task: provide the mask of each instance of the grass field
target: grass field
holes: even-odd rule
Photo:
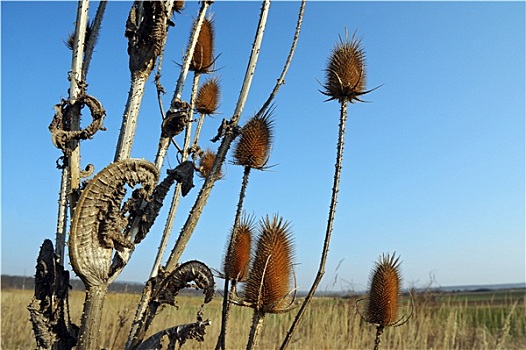
[[[526,349],[526,314],[525,289],[505,291],[468,293],[422,293],[415,296],[414,315],[404,326],[385,329],[381,349]],[[373,349],[375,327],[363,322],[355,307],[355,298],[327,298],[315,298],[306,313],[288,349]],[[32,297],[32,290],[1,290],[1,350],[32,349],[36,348],[27,309]],[[106,300],[103,318],[103,328],[100,335],[104,349],[123,349],[139,295],[110,293]],[[195,322],[195,316],[203,300],[195,297],[181,297],[178,302],[179,309],[166,308],[156,317],[149,334],[173,325]],[[294,317],[294,311],[288,314],[268,315],[258,344],[258,349],[275,349],[279,346]],[[226,345],[230,349],[245,349],[252,315],[251,309],[234,307],[231,313]],[[192,349],[214,349],[220,326],[221,298],[217,296],[204,309],[204,318],[210,319],[213,323],[208,327],[205,342],[199,343],[192,341],[185,344],[183,348]],[[74,323],[79,323],[84,293],[73,291],[70,296],[71,318]],[[406,299],[404,312],[408,312],[410,306]]]

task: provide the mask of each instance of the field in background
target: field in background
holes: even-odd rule
[[[427,292],[415,294],[414,316],[403,326],[387,329],[382,339],[382,349],[493,349],[526,349],[526,312],[525,289],[479,292],[440,293]],[[373,349],[375,328],[361,320],[355,306],[356,297],[328,297],[314,299],[303,319],[288,349]],[[5,350],[31,349],[36,348],[27,309],[32,297],[32,291],[4,289],[1,294],[1,348]],[[109,293],[103,313],[103,328],[100,335],[104,349],[123,349],[140,294]],[[202,302],[201,298],[184,296],[178,299],[179,309],[166,308],[156,317],[149,334],[173,325],[194,322]],[[273,349],[278,347],[293,319],[295,312],[278,315],[268,315],[258,344],[258,349]],[[249,308],[233,307],[227,337],[227,349],[245,349],[252,315]],[[213,322],[208,328],[204,343],[190,341],[182,348],[191,349],[213,349],[219,332],[222,297],[216,296],[213,301],[204,307],[204,316]],[[79,324],[84,294],[74,290],[70,296],[71,318],[74,323]],[[409,312],[410,305],[406,301],[405,312]]]

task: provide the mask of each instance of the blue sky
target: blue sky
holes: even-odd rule
[[[244,208],[257,217],[278,213],[291,223],[296,245],[296,272],[299,290],[308,289],[317,271],[324,236],[331,191],[340,105],[319,93],[329,52],[346,30],[360,36],[367,57],[367,87],[383,86],[366,97],[369,103],[350,104],[342,178],[332,242],[321,290],[365,289],[375,260],[383,253],[396,251],[401,257],[405,286],[424,286],[432,276],[440,286],[525,282],[525,2],[311,2],[307,4],[301,37],[288,76],[276,99],[275,136],[269,171],[252,172]],[[73,29],[77,2],[1,2],[2,146],[2,274],[34,274],[35,260],[42,240],[55,237],[60,172],[54,166],[61,152],[53,147],[48,129],[54,105],[67,96],[71,54],[63,42]],[[105,124],[108,130],[81,144],[82,166],[92,163],[98,171],[112,161],[130,82],[124,25],[131,3],[110,1],[88,78],[88,93],[100,99],[107,112]],[[203,131],[203,147],[218,147],[205,141],[213,137],[222,118],[229,118],[234,110],[255,31],[260,2],[217,2],[211,6],[216,28],[217,75],[221,78],[222,97],[219,115],[208,119]],[[218,269],[234,217],[243,169],[227,165],[226,178],[217,184],[182,260],[198,259]],[[251,117],[267,97],[282,68],[294,30],[299,2],[273,2],[256,76],[240,123]],[[198,3],[191,1],[170,30],[163,71],[164,105],[171,99],[190,25],[197,14]],[[158,141],[160,119],[153,82],[148,82],[131,156],[154,161]],[[166,218],[164,209],[144,242],[139,245],[119,280],[146,281]],[[197,186],[181,204],[171,237],[172,245],[202,182],[197,180]],[[175,152],[171,148],[165,165],[175,166]],[[92,3],[92,17],[99,3]]]

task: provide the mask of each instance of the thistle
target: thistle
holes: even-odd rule
[[[197,73],[209,73],[214,62],[214,58],[213,54],[214,50],[214,31],[213,22],[211,18],[205,18],[200,31],[195,49],[192,58],[189,69]]]
[[[234,164],[261,170],[265,168],[270,156],[270,152],[273,135],[273,119],[271,121],[272,111],[268,111],[261,115],[257,114],[246,123],[241,130],[241,136],[234,149]]]
[[[375,341],[375,350],[379,349],[382,334],[385,327],[393,326],[395,327],[404,324],[411,316],[411,315],[398,318],[401,278],[399,258],[395,252],[392,256],[386,255],[381,255],[372,272],[370,282],[370,288],[368,294],[368,301],[365,315],[360,314],[364,320],[369,323],[377,326]],[[361,298],[357,303],[363,300]]]

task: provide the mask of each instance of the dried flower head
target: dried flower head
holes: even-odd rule
[[[181,13],[181,12],[185,7],[185,1],[183,0],[178,0],[174,2],[173,9],[174,12]]]
[[[252,217],[244,217],[235,229],[234,241],[232,247],[232,251],[231,258],[228,258],[228,253],[225,255],[224,264],[225,275],[230,264],[229,276],[230,280],[237,282],[244,282],[247,278],[250,265],[251,251],[251,245],[254,227]]]
[[[219,82],[217,77],[212,77],[203,84],[198,91],[196,101],[196,110],[201,114],[207,115],[211,115],[215,113],[218,107],[218,102],[220,97],[220,93]]]
[[[214,31],[213,22],[211,18],[205,18],[202,24],[192,58],[189,69],[198,73],[208,73],[214,62],[214,58],[213,54],[214,50]]]
[[[216,153],[210,149],[207,149],[201,153],[200,157],[198,170],[198,174],[201,178],[205,178],[209,175],[216,157]],[[218,177],[219,179],[223,177],[224,176],[221,170],[219,170],[219,174]]]
[[[365,55],[361,46],[361,39],[357,39],[354,34],[350,41],[347,34],[344,41],[340,36],[340,42],[336,44],[328,60],[327,68],[325,69],[326,75],[326,81],[323,86],[325,90],[321,92],[330,97],[328,100],[336,99],[341,102],[347,101],[352,103],[355,101],[361,101],[359,97],[364,94],[370,92],[365,90],[366,83],[365,62]]]
[[[375,267],[371,276],[368,304],[366,315],[366,320],[370,323],[384,327],[396,325],[399,322],[398,315],[401,279],[399,265],[399,256],[398,259],[394,253],[391,257],[387,254],[381,256]]]
[[[241,134],[234,150],[234,164],[261,170],[265,167],[269,159],[272,140],[273,138],[273,120],[271,119],[272,111],[267,111],[261,116],[257,114],[246,123],[241,130]]]
[[[257,246],[255,251],[251,270],[250,270],[245,289],[245,301],[253,305],[258,310],[270,313],[276,313],[285,311],[290,303],[289,295],[291,290],[292,271],[293,263],[293,248],[289,222],[284,222],[282,218],[276,215],[271,219],[267,216],[260,224]]]

